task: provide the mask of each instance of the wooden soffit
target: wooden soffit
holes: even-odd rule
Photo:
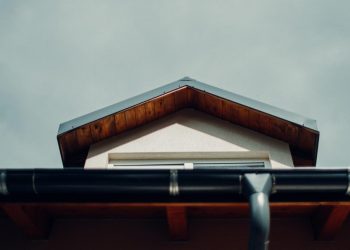
[[[192,108],[230,122],[285,142],[289,144],[295,166],[315,166],[316,164],[319,135],[315,121],[293,113],[229,92],[225,91],[186,77],[180,80],[124,101],[67,122],[60,125],[57,138],[64,167],[83,167],[90,145],[153,121],[185,108]]]

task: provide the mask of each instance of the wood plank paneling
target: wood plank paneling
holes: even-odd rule
[[[164,111],[165,115],[167,115],[175,111],[175,95],[172,91],[172,93],[167,93],[169,94],[164,95]]]
[[[97,142],[115,135],[116,133],[116,129],[114,115],[112,115],[96,121],[90,124],[90,126],[92,137],[94,142]]]
[[[261,113],[255,110],[249,109],[248,112],[248,120],[247,122],[250,129],[257,131],[262,131],[262,127],[263,125],[261,123],[262,119],[260,118],[262,117]]]
[[[108,204],[96,203],[92,204],[88,203],[83,205],[66,204],[62,205],[48,206],[44,208],[52,215],[58,217],[63,217],[86,218],[90,217],[107,218],[113,217],[114,218],[165,218],[165,212],[163,207],[132,206],[120,206],[117,204]]]
[[[310,130],[305,128],[306,129],[300,129],[299,132],[298,144],[297,145],[300,149],[306,152],[313,152],[315,145],[317,134],[316,134]]]
[[[160,118],[175,111],[175,104],[174,93],[167,93],[162,96],[155,99],[154,100],[154,106],[155,114],[156,118]]]
[[[148,101],[150,102],[146,102],[145,105],[146,117],[146,121],[148,122],[152,121],[156,119],[155,109],[155,105],[153,101]]]
[[[175,106],[175,110],[178,110],[189,107],[188,106],[188,88],[186,87],[183,88],[178,90],[174,92],[174,98]]]
[[[302,158],[296,155],[292,155],[293,163],[295,167],[309,167],[314,165],[313,160],[309,159]]]
[[[125,112],[118,112],[120,113],[116,113],[114,117],[115,121],[116,129],[116,133],[118,134],[123,132],[127,130],[126,120],[125,116]]]
[[[187,99],[188,107],[191,108],[195,108],[194,104],[194,100],[195,90],[192,88],[188,87],[187,90]]]
[[[286,124],[286,137],[284,138],[282,138],[282,140],[286,140],[289,144],[293,145],[297,145],[299,130],[299,126],[293,125],[290,123],[286,121],[282,121]]]
[[[137,106],[133,109],[135,109],[136,123],[137,126],[140,126],[146,123],[146,109],[144,104],[142,104]]]
[[[170,238],[173,240],[180,241],[187,240],[188,236],[187,216],[186,209],[185,207],[175,206],[168,206],[166,209],[167,219]]]
[[[22,205],[14,204],[7,204],[2,206],[3,210],[7,215],[21,230],[26,236],[32,239],[42,239],[47,237],[49,233],[51,224],[51,218],[47,214],[47,213],[40,208],[34,207],[27,207]]]
[[[79,127],[76,131],[77,140],[79,147],[81,147],[83,149],[89,148],[89,147],[93,142],[92,136],[91,129],[89,125],[84,125],[86,126]]]
[[[248,128],[252,128],[250,127],[248,122],[249,120],[249,109],[246,107],[241,105],[237,105],[237,119],[236,121],[238,125],[247,127]]]
[[[232,122],[233,113],[232,108],[231,103],[226,100],[222,100],[222,104],[221,102],[222,108],[222,118],[225,120]]]
[[[315,238],[319,240],[333,240],[336,235],[340,230],[342,226],[347,218],[349,214],[349,207],[345,206],[328,206],[324,205],[319,207],[315,213],[312,219],[314,229],[315,233]]]
[[[296,144],[296,143],[298,136],[298,131],[297,127],[292,125],[289,122],[276,118],[269,117],[270,123],[270,131],[268,131],[268,134],[274,138],[286,141],[286,142]]]
[[[155,116],[156,118],[160,118],[164,116],[165,115],[164,102],[164,97],[159,97],[154,100],[154,106]]]
[[[66,133],[59,137],[59,140],[62,146],[62,148],[64,148],[66,158],[75,153],[79,151],[79,145],[77,140],[76,131],[77,130],[73,130],[73,131]]]
[[[272,129],[272,120],[271,116],[267,115],[260,115],[259,118],[259,122],[261,134],[262,133],[266,135],[268,135],[272,132],[270,132]]]
[[[246,202],[242,204],[237,204],[234,206],[229,207],[227,206],[191,206],[187,207],[187,209],[188,217],[193,218],[245,218],[249,217],[249,206]]]
[[[206,112],[216,117],[221,118],[222,118],[222,99],[210,94],[206,93],[204,102],[205,104],[205,108]]]
[[[223,99],[222,104],[223,119],[231,122],[235,124],[238,124],[238,105],[235,103],[225,100],[224,101]]]
[[[206,108],[205,103],[205,92],[197,90],[194,90],[192,94],[193,96],[193,107],[198,110],[205,112]]]
[[[0,206],[12,221],[28,236],[32,238],[41,238],[46,237],[49,231],[51,222],[51,216],[63,218],[68,217],[83,218],[90,217],[99,217],[105,218],[109,217],[132,218],[166,218],[168,222],[169,230],[172,239],[177,240],[183,240],[188,238],[188,231],[187,218],[249,218],[249,206],[247,202],[207,203],[209,202],[195,203],[186,202],[170,204],[166,202],[152,203],[87,203],[62,203],[44,202],[42,203],[0,203]],[[350,205],[349,201],[343,202],[271,202],[270,205],[272,218],[281,217],[309,216],[313,215],[312,220],[315,229],[316,237],[321,240],[332,240],[347,218],[349,213]]]
[[[127,129],[131,129],[137,126],[136,114],[135,109],[131,108],[125,111],[125,116]]]

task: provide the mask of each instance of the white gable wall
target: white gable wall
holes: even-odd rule
[[[253,156],[255,153],[264,152],[269,156],[272,168],[287,167],[293,167],[292,159],[289,147],[287,143],[266,136],[219,119],[204,113],[189,109],[185,109],[164,118],[122,134],[122,135],[112,138],[106,140],[91,146],[89,152],[84,168],[106,168],[108,161],[108,154],[113,153],[152,152],[236,152],[232,154],[237,156],[239,152],[251,152]]]

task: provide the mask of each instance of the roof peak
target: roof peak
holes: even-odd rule
[[[58,140],[64,165],[74,166],[76,158],[80,165],[86,159],[84,155],[87,151],[90,145],[146,123],[163,117],[184,108],[193,108],[274,138],[288,143],[291,147],[297,165],[315,165],[316,161],[319,134],[315,121],[310,119],[252,99],[203,83],[186,76],[179,80],[128,99],[61,124],[58,133]],[[146,113],[146,108],[154,111]]]
[[[180,81],[196,81],[196,80],[187,76],[184,77],[179,80]]]

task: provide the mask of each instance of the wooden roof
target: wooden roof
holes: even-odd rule
[[[190,78],[186,77],[177,81],[91,113],[64,123],[60,124],[57,138],[64,167],[83,167],[90,145],[111,137],[116,136],[126,131],[143,125],[185,108],[191,108],[255,131],[285,142],[289,144],[295,166],[316,166],[319,132],[316,125],[316,121],[239,95],[214,87]]]

